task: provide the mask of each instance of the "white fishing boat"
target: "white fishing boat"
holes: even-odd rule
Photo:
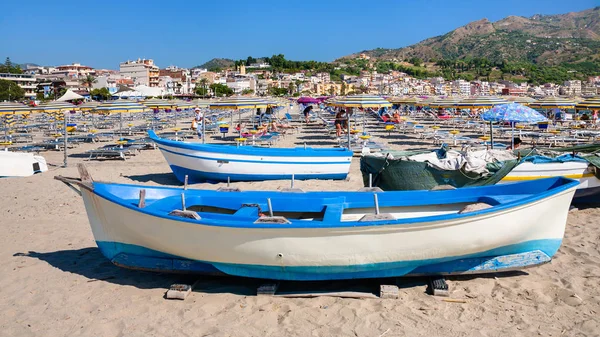
[[[71,186],[79,185],[94,237],[102,254],[115,264],[126,268],[171,272],[210,273],[281,280],[318,280],[498,272],[519,269],[548,262],[560,247],[563,237],[570,203],[578,183],[561,177],[508,184],[440,191],[361,192],[314,192],[296,193],[269,191],[234,192],[117,184],[94,182],[84,167],[80,166],[81,179],[55,177]]]
[[[149,136],[158,146],[176,177],[183,183],[187,175],[189,183],[211,181],[257,181],[295,178],[299,180],[308,179],[345,179],[348,174],[353,153],[345,148],[312,148],[308,147],[288,148],[271,148],[251,146],[235,146],[174,141],[158,137],[153,131],[149,131]]]
[[[541,163],[527,162],[523,162],[519,164],[508,173],[499,183],[507,183],[554,177],[563,177],[579,181],[577,192],[575,194],[575,201],[593,201],[589,198],[600,194],[600,179],[595,175],[596,168],[584,159],[575,161]]]
[[[48,170],[45,158],[41,156],[28,153],[0,151],[0,177],[25,177],[30,176],[36,173],[44,172]]]

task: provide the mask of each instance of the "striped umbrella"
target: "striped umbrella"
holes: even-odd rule
[[[532,103],[538,102],[534,98],[526,96],[509,96],[505,98],[508,100],[508,101],[518,103],[522,105],[528,106]]]
[[[476,96],[461,100],[457,105],[457,108],[462,109],[475,109],[479,108],[484,109],[488,109],[493,107],[497,105],[505,104],[509,103],[509,102],[501,98],[496,97],[492,96]]]
[[[238,110],[239,121],[240,127],[241,125],[241,110],[246,109],[256,109],[260,108],[265,109],[269,107],[269,103],[264,100],[258,98],[250,97],[234,97],[213,102],[209,105],[210,109],[217,109]],[[231,124],[233,124],[233,112],[231,115]],[[239,133],[239,137],[241,138],[241,126],[240,128]],[[204,141],[204,133],[203,131],[203,143]]]
[[[172,102],[167,100],[159,99],[147,99],[149,100],[145,100],[138,102],[141,104],[149,108],[162,110],[160,109],[172,109],[174,106]]]
[[[371,95],[353,95],[334,99],[327,104],[335,107],[360,108],[375,108],[390,107],[393,105],[389,101],[379,96]]]
[[[92,112],[95,113],[106,114],[110,114],[119,113],[120,126],[120,130],[123,130],[123,126],[122,113],[136,113],[145,112],[149,111],[149,108],[135,101],[119,100],[114,101],[108,101],[101,104],[96,107]]]
[[[584,100],[580,102],[574,107],[578,110],[600,110],[600,96],[596,96]]]
[[[244,97],[236,97],[212,102],[209,106],[212,109],[225,109],[236,110],[243,109],[264,108],[268,108],[268,103],[264,100],[258,98]]]
[[[571,109],[575,107],[576,103],[568,99],[557,97],[551,97],[553,96],[541,99],[536,102],[530,104],[529,106],[533,108],[540,109],[551,109],[555,108],[562,109]]]
[[[431,103],[429,103],[429,107],[434,108],[456,108],[456,107],[460,102],[460,98],[448,97],[447,98],[441,99],[436,99]]]
[[[19,114],[27,114],[31,112],[32,108],[20,103],[4,102],[0,102],[0,114],[4,130],[4,135],[5,139],[8,139],[9,130],[15,123],[14,115]]]
[[[80,109],[73,104],[66,102],[50,101],[52,102],[43,103],[38,106],[35,110],[45,113],[51,116],[56,120],[63,119],[63,129],[64,161],[64,166],[67,167],[68,154],[67,153],[68,144],[67,143],[67,118],[65,118],[66,114],[71,111],[76,111]]]
[[[98,102],[99,101],[89,101],[78,105],[78,106],[81,111],[83,111],[88,112],[93,110],[102,103]]]
[[[334,99],[327,104],[335,107],[358,108],[374,108],[391,107],[393,104],[387,100],[379,96],[371,95],[353,95]],[[348,148],[351,149],[350,117],[350,114],[347,112],[348,138]],[[363,112],[363,133],[365,128],[365,115]],[[356,123],[356,114],[355,116],[355,125]]]
[[[422,100],[420,98],[413,96],[404,96],[400,97],[394,97],[389,99],[390,102],[394,104],[414,105],[420,104]]]

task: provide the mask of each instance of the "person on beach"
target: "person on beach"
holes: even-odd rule
[[[334,122],[336,130],[336,135],[337,137],[341,137],[342,129],[347,117],[346,116],[345,117],[346,111],[342,109],[336,114],[335,118],[335,122]]]
[[[400,124],[401,122],[401,118],[399,113],[398,110],[395,110],[393,115],[392,122],[396,124]]]
[[[514,146],[509,146],[508,145],[507,150],[515,150],[519,149],[522,142],[522,141],[519,137],[515,137],[513,141]]]
[[[195,108],[195,111],[196,115],[193,121],[192,122],[192,130],[196,130],[197,134],[200,139],[202,138],[202,127],[201,123],[204,123],[203,117],[203,113],[202,113],[200,108]]]
[[[304,109],[303,113],[305,117],[305,121],[307,125],[309,122],[309,115],[314,106],[310,105]]]

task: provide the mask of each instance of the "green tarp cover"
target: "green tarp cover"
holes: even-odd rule
[[[429,152],[430,151],[412,152],[392,152],[394,159],[390,159],[384,156],[362,156],[360,163],[360,167],[363,177],[364,186],[368,186],[369,182],[369,174],[372,174],[373,184],[371,185],[379,187],[384,190],[428,190],[440,185],[450,185],[456,187],[492,185],[497,183],[513,169],[519,161],[513,160],[501,162],[491,163],[486,166],[491,174],[484,176],[474,173],[461,170],[440,170],[430,166],[425,162],[417,162],[398,159],[403,155],[408,156],[416,154]]]

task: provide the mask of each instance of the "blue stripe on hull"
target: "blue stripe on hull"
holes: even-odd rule
[[[228,177],[229,177],[231,181],[253,181],[276,180],[289,180],[293,176],[290,174],[259,174],[258,172],[255,174],[240,174],[220,173],[197,171],[175,165],[170,165],[173,172],[179,181],[184,182],[186,174],[188,177],[188,182],[191,183],[212,182],[227,181]],[[297,180],[318,179],[322,179],[327,180],[331,179],[336,180],[341,180],[346,179],[348,173],[336,173],[332,174],[295,174],[293,178]]]
[[[163,253],[135,245],[111,242],[96,242],[102,253],[114,263],[122,267],[167,272],[222,274],[245,277],[282,280],[295,280],[300,281],[394,277],[414,275],[427,275],[477,273],[488,273],[522,268],[549,262],[560,246],[562,239],[544,239],[530,241],[498,248],[483,252],[455,257],[410,261],[405,261],[360,265],[338,266],[297,266],[289,267],[250,265],[243,265],[195,261]]]
[[[214,162],[221,161],[247,163],[274,164],[290,164],[297,165],[301,164],[318,165],[328,165],[347,164],[351,161],[351,156],[348,156],[348,160],[344,161],[332,161],[328,162],[318,161],[314,162],[306,161],[280,161],[264,160],[258,159],[262,156],[252,156],[258,158],[253,160],[251,159],[243,159],[219,158],[202,156],[174,151],[159,147],[161,151],[167,152],[176,155],[198,159],[214,161]]]

